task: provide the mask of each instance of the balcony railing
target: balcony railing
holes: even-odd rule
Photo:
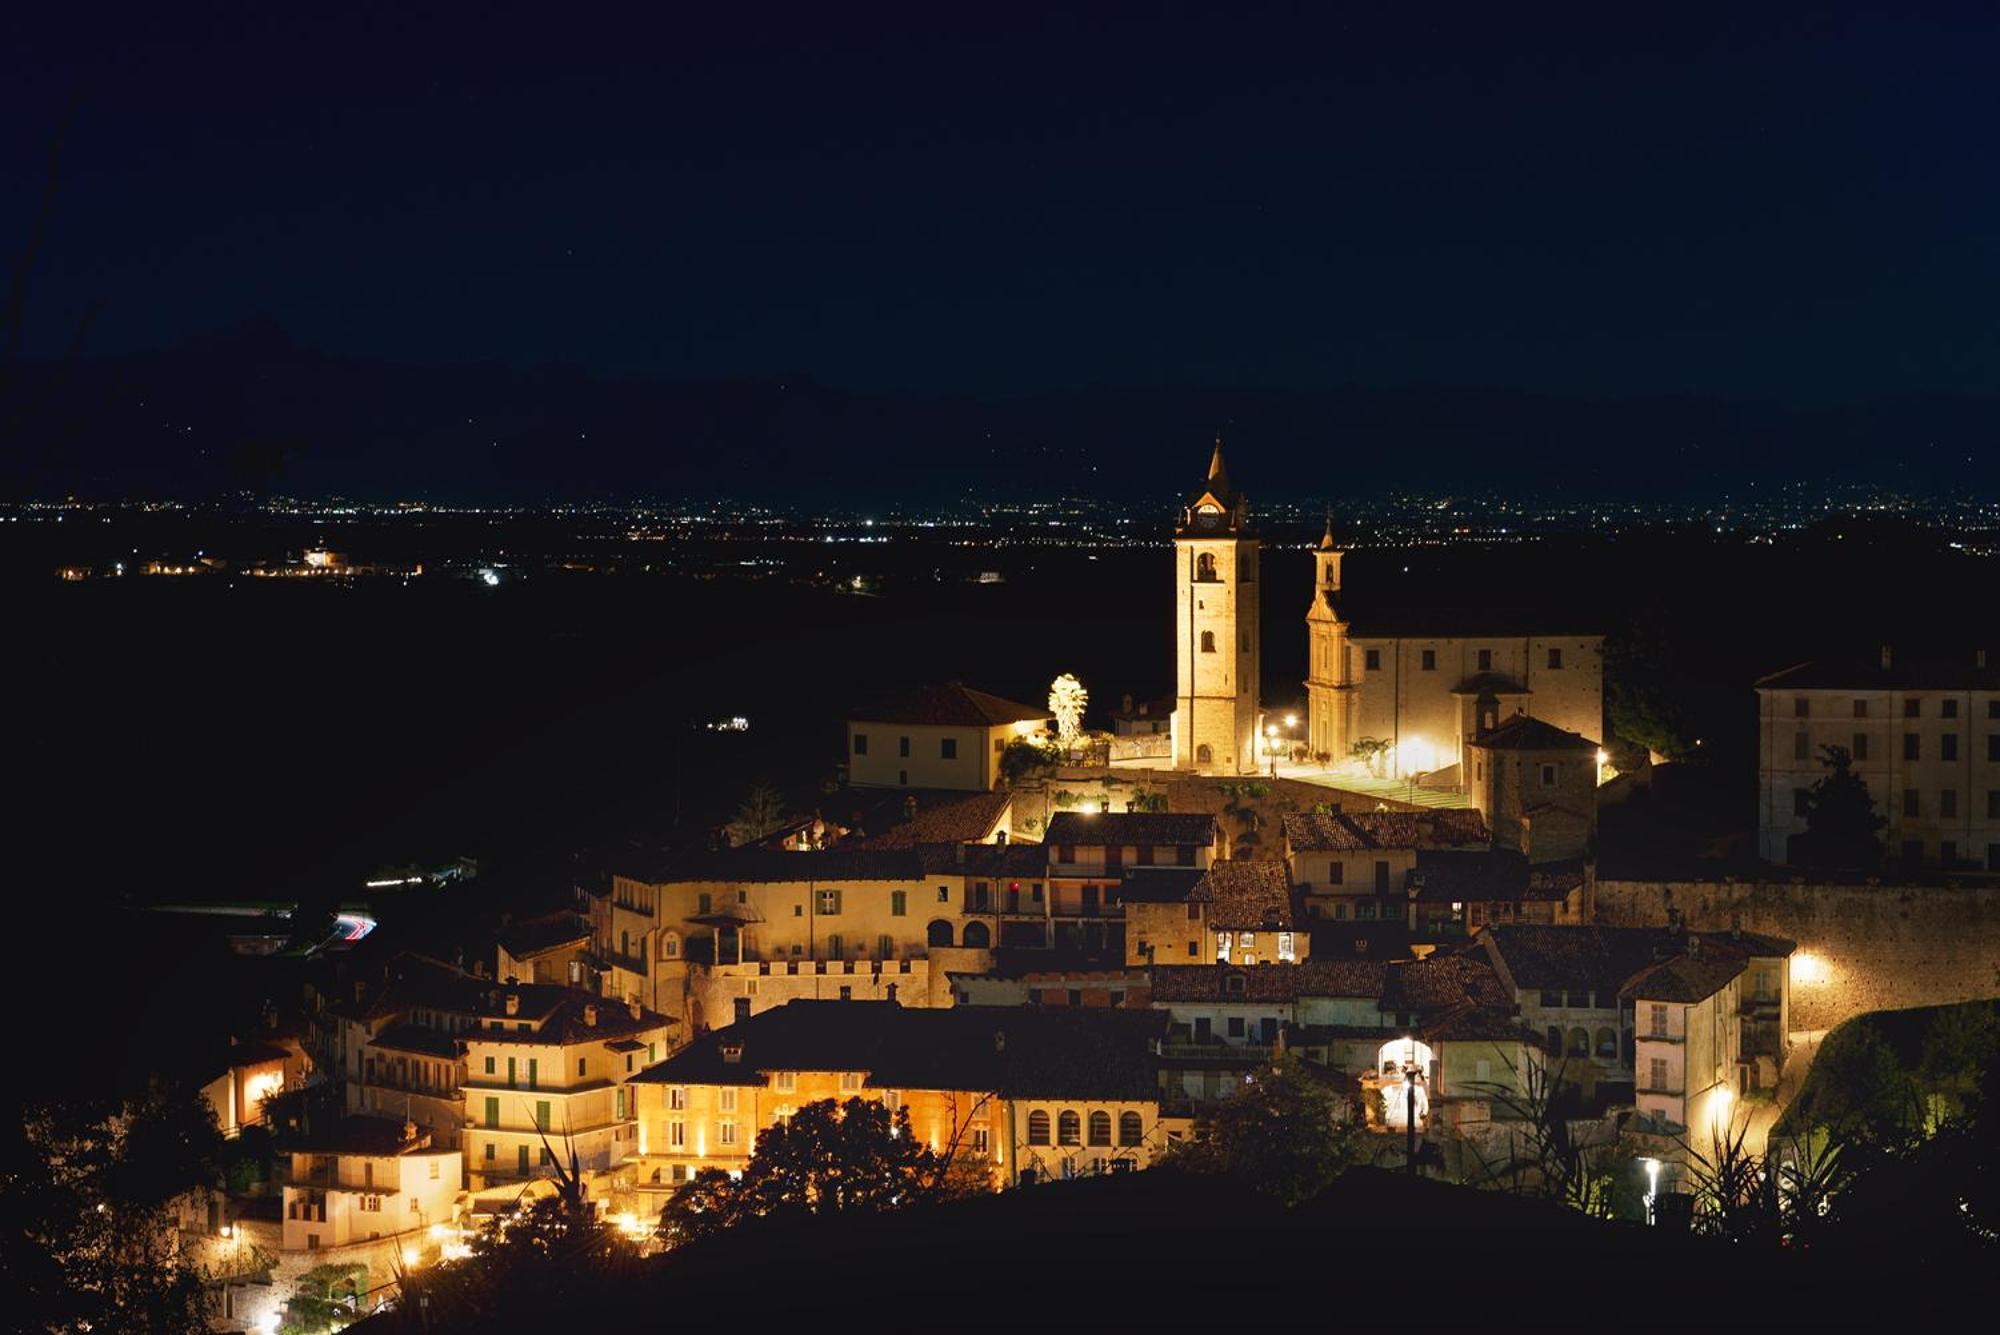
[[[1259,1062],[1270,1060],[1274,1046],[1260,1043],[1231,1044],[1219,1041],[1205,1042],[1162,1042],[1159,1054],[1166,1059],[1217,1059]]]
[[[1095,919],[1120,918],[1124,917],[1122,904],[1106,904],[1088,905],[1079,904],[1075,905],[1058,905],[1052,908],[1052,916],[1059,918],[1074,918]]]
[[[1635,1035],[1635,1041],[1639,1043],[1654,1042],[1674,1044],[1684,1044],[1686,1040],[1686,1033],[1650,1032],[1643,1032]]]
[[[1665,1087],[1654,1086],[1649,1084],[1641,1084],[1635,1087],[1635,1093],[1675,1097],[1683,1097],[1685,1093],[1685,1086]]]

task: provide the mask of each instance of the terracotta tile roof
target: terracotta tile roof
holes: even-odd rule
[[[1077,812],[1059,812],[1050,818],[1044,842],[1051,845],[1120,846],[1211,845],[1217,840],[1216,817],[1206,813],[1149,813],[1139,812],[1086,814]]]
[[[1530,867],[1526,855],[1516,849],[1492,848],[1473,850],[1419,849],[1411,878],[1421,902],[1519,902],[1529,897]]]
[[[1382,994],[1382,1006],[1387,1010],[1428,1014],[1468,1005],[1495,1009],[1510,1015],[1516,1006],[1500,976],[1481,955],[1466,953],[1435,953],[1425,958],[1389,966]]]
[[[1748,957],[1731,954],[1717,955],[1710,951],[1698,959],[1682,955],[1647,966],[1626,982],[1619,994],[1622,1000],[1696,1003],[1710,998],[1745,971]]]
[[[589,940],[591,931],[588,921],[578,914],[565,911],[517,922],[499,933],[499,944],[515,959],[531,958],[535,955]]]
[[[1388,812],[1309,812],[1285,814],[1282,824],[1286,842],[1295,851],[1320,852],[1342,852],[1410,848],[1438,848],[1488,844],[1491,839],[1480,813],[1474,809],[1446,808],[1433,810]]]
[[[1155,966],[1152,973],[1154,1003],[1219,1001],[1292,1002],[1301,997],[1379,997],[1389,965],[1383,962],[1359,960],[1309,961],[1293,964]]]
[[[1516,714],[1473,739],[1471,745],[1491,750],[1595,751],[1599,743],[1525,714]]]
[[[1672,934],[1666,929],[1608,927],[1596,925],[1557,926],[1522,924],[1501,924],[1486,928],[1481,937],[1497,954],[1518,987],[1525,989],[1595,990],[1607,994],[1615,993],[1632,974],[1654,961],[1655,952],[1672,948]]]
[[[1165,1034],[1169,1018],[1161,1011],[1121,1008],[956,1007],[911,1009],[891,1002],[794,1001],[702,1036],[673,1056],[632,1078],[642,1083],[762,1085],[772,1071],[864,1071],[875,1088],[950,1090],[996,1093],[1005,1097],[1150,1100],[1158,1097],[1157,1059],[1151,1044]],[[729,1061],[723,1049],[731,1044],[741,1047],[737,1061]]]
[[[759,848],[731,849],[690,853],[676,858],[661,872],[660,883],[713,882],[747,884],[758,883],[890,881],[915,882],[924,879],[924,864],[913,849],[875,849],[844,846],[815,851],[789,851]]]
[[[1005,844],[925,844],[915,847],[923,873],[928,876],[949,875],[965,875],[1003,880],[1042,880],[1046,874],[1047,852],[1042,845],[1011,843]]]
[[[540,983],[492,986],[477,1011],[480,1027],[464,1031],[460,1037],[465,1043],[570,1044],[619,1038],[679,1023],[670,1017],[639,1007],[637,1016],[629,1005],[577,989]],[[483,1026],[486,1020],[497,1021],[505,1027],[489,1029]],[[507,998],[517,998],[516,1011],[508,1013]],[[586,1011],[595,1011],[595,1024],[587,1022]],[[523,1032],[515,1026],[526,1021],[533,1027]]]
[[[469,1013],[492,983],[428,957],[404,952],[391,957],[384,965],[380,976],[356,979],[354,985],[363,989],[359,1001],[351,998],[328,1004],[326,1011],[337,1018],[363,1022],[404,1014],[416,1007]]]
[[[1292,930],[1295,924],[1294,896],[1286,866],[1281,862],[1228,859],[1215,861],[1202,879],[1214,903],[1207,915],[1211,926],[1218,929],[1245,930]],[[1121,898],[1125,889],[1121,882]]]
[[[1819,660],[1798,664],[1761,678],[1755,684],[1758,690],[1783,689],[1805,690],[1826,689],[1858,691],[1887,690],[1955,690],[2000,691],[2000,659],[1989,657],[1992,666],[1981,667],[1971,654],[1947,661],[1931,654],[1908,656],[1892,654],[1890,667],[1882,667],[1879,657]]]
[[[1004,791],[961,796],[941,803],[918,802],[915,815],[860,840],[846,843],[841,847],[869,849],[902,849],[924,844],[974,843],[983,841],[992,834],[1011,805],[1012,796]]]
[[[345,1116],[320,1130],[300,1132],[295,1138],[286,1138],[283,1149],[290,1152],[384,1156],[428,1152],[432,1150],[422,1133],[414,1140],[404,1135],[409,1125],[403,1119],[362,1115]],[[394,1194],[393,1189],[385,1186],[364,1188],[372,1194]],[[349,1190],[365,1190],[357,1186]]]
[[[458,1042],[455,1036],[430,1027],[413,1024],[397,1024],[389,1027],[373,1038],[367,1046],[448,1059],[457,1057],[459,1051]]]
[[[919,687],[854,708],[848,715],[849,722],[888,723],[939,726],[995,727],[1022,721],[1046,721],[1054,717],[1047,708],[1018,703],[954,682]]]
[[[1118,898],[1125,903],[1170,903],[1211,902],[1216,896],[1206,870],[1198,868],[1142,866],[1124,869],[1118,888]]]

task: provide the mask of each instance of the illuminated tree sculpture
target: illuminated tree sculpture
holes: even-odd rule
[[[1074,746],[1082,734],[1081,722],[1088,700],[1087,690],[1073,674],[1064,673],[1052,682],[1047,706],[1056,718],[1058,741],[1065,748]]]

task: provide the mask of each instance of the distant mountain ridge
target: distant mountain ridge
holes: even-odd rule
[[[322,353],[267,324],[159,352],[18,368],[0,412],[0,495],[205,497],[252,485],[297,495],[483,503],[728,497],[796,506],[803,498],[858,505],[931,505],[969,497],[1100,496],[1146,502],[1193,479],[1217,428],[1233,442],[1232,469],[1252,496],[1317,501],[1401,491],[1571,497],[1580,500],[1716,498],[1794,482],[1873,482],[1915,494],[2000,493],[2000,400],[1934,399],[1815,410],[1690,398],[1590,401],[1479,387],[1324,388],[1092,387],[1004,400],[845,392],[800,374],[694,384],[603,377],[570,366],[400,365]]]

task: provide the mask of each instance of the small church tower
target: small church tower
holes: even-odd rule
[[[1246,774],[1258,770],[1260,631],[1258,587],[1259,542],[1251,532],[1247,499],[1230,487],[1219,434],[1205,485],[1183,511],[1175,532],[1178,681],[1173,729],[1176,768],[1204,774]]]
[[[1352,731],[1351,712],[1354,688],[1348,664],[1347,627],[1338,610],[1343,553],[1335,542],[1329,513],[1326,529],[1314,553],[1316,571],[1313,601],[1307,616],[1309,653],[1307,687],[1308,743],[1312,755],[1327,755],[1335,765],[1346,758]]]

